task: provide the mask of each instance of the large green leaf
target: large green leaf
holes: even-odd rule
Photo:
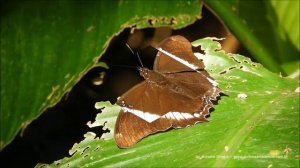
[[[1,3],[1,105],[0,128],[0,149],[7,145],[14,137],[20,129],[23,129],[46,108],[55,105],[90,68],[97,65],[97,60],[105,50],[111,38],[119,33],[125,28],[131,27],[140,29],[145,27],[170,26],[174,28],[180,28],[195,21],[200,15],[201,3],[197,0],[186,1],[182,0],[171,1],[162,0],[158,2],[154,1],[133,1],[129,0],[109,1],[75,1],[69,0],[57,1],[37,1],[30,1]]]
[[[231,31],[250,52],[252,57],[265,66],[275,72],[281,72],[285,74],[291,74],[297,71],[299,66],[300,43],[299,34],[299,1],[292,1],[294,0],[286,1],[271,0],[261,1],[252,1],[230,0],[226,1],[214,0],[205,1],[208,6],[214,10],[214,11]]]
[[[70,150],[71,157],[64,158],[49,165],[42,166],[55,167],[55,166],[68,167],[190,167],[299,167],[299,94],[298,81],[294,79],[284,78],[267,70],[262,66],[241,55],[227,54],[219,50],[221,46],[210,37],[193,42],[195,46],[201,45],[201,49],[205,51],[205,55],[196,54],[205,61],[207,71],[219,82],[221,88],[226,95],[222,96],[211,115],[210,122],[198,124],[187,128],[174,130],[149,136],[130,148],[126,149],[119,149],[112,138],[114,123],[120,108],[107,102],[97,103],[96,108],[105,107],[102,113],[98,115],[95,122],[87,125],[96,126],[104,123],[112,132],[105,135],[104,139],[96,138],[94,133],[85,133],[85,139]]]

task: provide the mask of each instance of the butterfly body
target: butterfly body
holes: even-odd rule
[[[164,74],[156,71],[150,70],[146,68],[139,68],[140,74],[145,80],[146,84],[150,86],[148,87],[154,87],[167,88],[172,91],[182,95],[188,97],[192,99],[197,97],[199,95],[195,95],[194,92],[187,87],[181,86],[177,84],[174,82],[172,81],[176,81],[171,77],[167,77],[172,75],[168,74]]]
[[[116,122],[114,137],[117,144],[120,148],[126,148],[136,143],[144,137],[157,132],[165,131],[171,128],[181,128],[189,126],[199,122],[207,122],[206,117],[209,113],[209,110],[212,106],[211,100],[216,100],[216,97],[219,96],[220,90],[209,75],[204,69],[204,65],[202,61],[197,59],[192,52],[190,43],[183,36],[173,36],[163,41],[159,46],[162,52],[158,53],[153,70],[145,68],[139,68],[140,74],[145,80],[135,86],[120,97],[117,102],[121,107],[121,111]],[[168,54],[176,57],[177,61],[167,55]],[[189,67],[182,64],[188,64]]]

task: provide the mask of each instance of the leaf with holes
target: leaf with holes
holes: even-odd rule
[[[112,137],[105,140],[98,139],[91,133],[86,133],[86,139],[79,144],[75,144],[71,150],[78,152],[67,158],[65,158],[45,166],[54,167],[58,164],[63,167],[85,166],[100,167],[214,167],[291,167],[297,167],[299,164],[299,92],[298,83],[295,79],[283,78],[276,74],[270,72],[261,65],[253,62],[244,56],[232,54],[226,54],[218,49],[220,44],[211,38],[206,38],[194,41],[193,46],[200,46],[204,53],[195,53],[198,57],[204,60],[206,66],[206,70],[216,79],[224,93],[225,93],[214,107],[215,109],[211,114],[209,123],[202,123],[183,129],[175,129],[162,133],[155,134],[145,138],[135,145],[127,149],[119,149],[116,145]],[[114,126],[114,121],[110,119],[117,116],[118,108],[105,103],[103,105],[105,109],[96,120],[106,121]]]
[[[0,138],[0,150],[10,143],[16,135],[21,129],[25,129],[28,124],[46,109],[55,105],[91,68],[98,66],[97,61],[104,52],[113,36],[117,35],[126,28],[139,29],[147,27],[170,26],[176,29],[184,27],[192,23],[200,17],[202,4],[197,0],[183,1],[185,0],[167,1],[160,1],[159,4],[155,1],[125,1],[121,0],[109,1],[88,1],[83,3],[70,0],[55,0],[53,1],[28,1],[24,2],[14,1],[1,2],[1,75]]]

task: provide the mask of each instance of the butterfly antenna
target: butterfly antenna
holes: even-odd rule
[[[130,51],[131,51],[134,56],[135,54],[131,47],[126,43],[126,45]]]
[[[135,54],[131,47],[126,43],[126,45],[132,53],[133,55],[137,55],[139,61],[142,67],[144,67],[139,55],[138,52]]]
[[[139,55],[137,51],[137,56],[142,67],[144,67]]]

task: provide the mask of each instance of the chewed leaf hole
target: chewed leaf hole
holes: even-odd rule
[[[173,16],[170,20],[170,25],[177,24],[177,22],[175,18]]]
[[[98,150],[99,148],[100,147],[96,147],[96,148],[92,150],[94,152]]]
[[[232,60],[238,63],[242,63],[235,58],[235,57],[230,57]]]
[[[153,26],[155,24],[155,20],[153,19],[148,19],[148,21],[149,25]]]
[[[221,72],[220,73],[220,74],[224,74],[228,72],[225,70]]]
[[[81,151],[80,155],[84,155],[83,154],[86,150],[90,148],[89,146],[85,148],[84,148],[82,152]]]
[[[227,68],[230,70],[237,68],[238,67],[229,67],[231,68]]]

